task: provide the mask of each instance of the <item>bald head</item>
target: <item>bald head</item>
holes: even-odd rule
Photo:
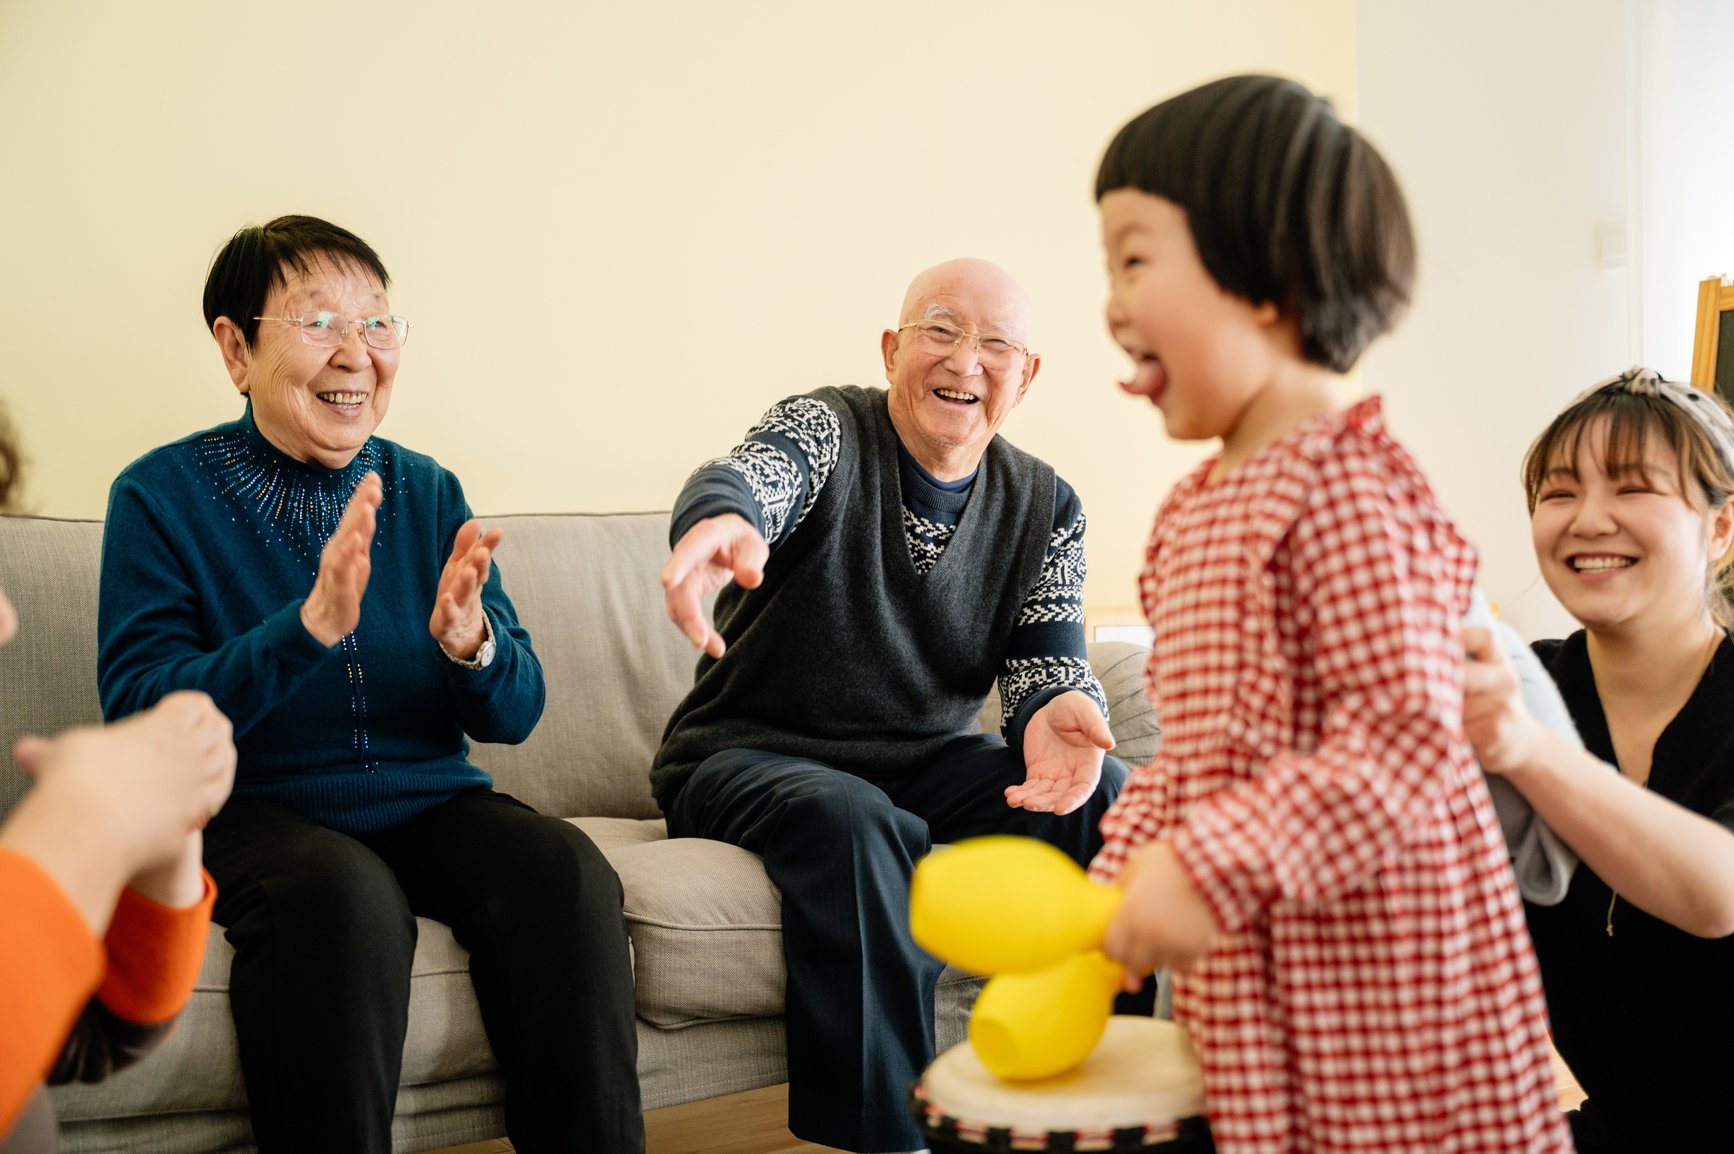
[[[900,314],[899,324],[946,316],[971,318],[979,323],[983,332],[993,331],[1027,344],[1031,329],[1031,311],[1028,296],[1018,282],[1002,267],[980,258],[958,258],[939,264],[918,274],[909,285]]]
[[[968,258],[948,261],[918,274],[908,288],[897,328],[882,332],[881,347],[889,388],[887,396],[888,414],[901,442],[925,471],[943,481],[958,480],[972,473],[1001,424],[1024,395],[1039,369],[1040,356],[1029,350],[1031,311],[1026,292],[1005,270],[988,261]]]

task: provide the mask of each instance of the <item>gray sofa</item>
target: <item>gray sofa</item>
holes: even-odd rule
[[[640,1074],[646,1110],[784,1082],[779,901],[755,855],[720,843],[667,838],[646,775],[666,718],[691,680],[695,654],[664,616],[657,575],[667,555],[665,514],[511,516],[492,520],[507,530],[499,558],[505,581],[547,671],[547,709],[535,734],[520,747],[476,746],[473,756],[507,792],[580,826],[602,847],[622,878],[635,963]],[[253,1149],[226,990],[232,949],[214,927],[199,984],[172,1037],[146,1061],[104,1084],[56,1090],[65,1150],[180,1154]],[[17,638],[0,655],[0,750],[24,732],[48,733],[100,719],[93,677],[100,522],[0,517],[0,585],[16,604],[22,624]],[[422,1150],[504,1136],[500,1082],[474,1001],[464,953],[444,926],[423,920],[415,959],[410,1022],[394,1132],[396,1151]],[[1157,727],[1140,689],[1144,650],[1122,643],[1092,645],[1090,657],[1108,693],[1120,756],[1139,761],[1154,753]],[[948,970],[939,990],[937,1033],[941,1047],[960,1041],[979,980]],[[8,759],[0,759],[0,814],[9,809],[27,785]],[[997,702],[990,698],[982,711],[989,727],[997,726]]]

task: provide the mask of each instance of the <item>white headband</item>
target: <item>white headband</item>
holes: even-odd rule
[[[1707,435],[1729,471],[1734,473],[1734,425],[1725,409],[1704,391],[1692,386],[1669,381],[1653,370],[1635,365],[1624,373],[1597,383],[1584,391],[1573,402],[1574,406],[1604,391],[1638,395],[1650,395],[1662,398],[1688,414]]]

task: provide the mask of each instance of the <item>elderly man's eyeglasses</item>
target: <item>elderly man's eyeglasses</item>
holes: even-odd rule
[[[919,346],[930,353],[942,356],[950,355],[966,340],[971,341],[981,363],[995,369],[1008,368],[1019,357],[1028,355],[1028,348],[1020,343],[1001,337],[968,332],[951,325],[936,321],[917,321],[900,325],[898,331],[914,328]]]
[[[338,346],[346,340],[352,324],[358,325],[366,345],[380,349],[395,349],[405,344],[411,324],[407,319],[398,315],[375,315],[353,322],[348,317],[330,311],[319,311],[296,317],[254,317],[255,320],[296,325],[303,343],[316,346]]]

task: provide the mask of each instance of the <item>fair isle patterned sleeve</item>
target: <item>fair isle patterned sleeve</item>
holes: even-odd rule
[[[828,404],[812,396],[795,396],[774,405],[729,454],[704,463],[686,480],[671,519],[670,545],[676,544],[699,520],[735,512],[754,524],[773,550],[786,540],[813,506],[836,464],[841,438],[839,416]]]
[[[1026,596],[1012,633],[999,683],[1002,702],[1002,730],[1012,748],[1021,748],[1022,736],[1033,714],[1055,697],[1072,689],[1088,694],[1105,716],[1109,715],[1105,695],[1087,660],[1082,600],[1086,566],[1084,539],[1086,518],[1074,490],[1056,476],[1055,520],[1040,576]]]

